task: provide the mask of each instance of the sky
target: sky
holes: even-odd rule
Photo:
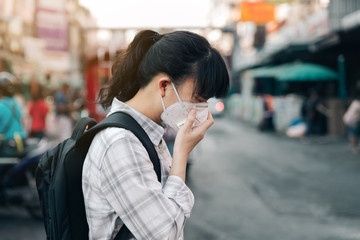
[[[80,4],[88,8],[97,20],[99,27],[119,28],[124,27],[203,27],[209,25],[209,10],[211,6],[211,0],[100,0],[80,0]]]

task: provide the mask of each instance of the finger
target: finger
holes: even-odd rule
[[[200,131],[205,131],[213,125],[214,121],[214,120],[211,113],[209,111],[207,120],[204,121],[200,126],[196,127],[196,130],[202,132]]]
[[[213,117],[210,111],[208,113],[207,119],[210,120],[214,121]]]
[[[207,119],[203,124],[205,128],[206,129],[210,128],[214,123],[214,120],[212,115],[209,110],[208,114],[208,118]]]
[[[196,117],[196,110],[197,109],[193,108],[189,111],[187,118],[185,122],[184,127],[190,129],[193,125],[195,121]]]

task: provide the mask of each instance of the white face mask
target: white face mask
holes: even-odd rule
[[[197,127],[207,120],[208,114],[208,102],[195,103],[187,102],[182,102],[182,101],[173,83],[171,82],[179,102],[176,103],[166,108],[162,97],[161,98],[162,105],[164,110],[161,116],[162,121],[167,125],[171,127],[177,132],[181,126],[185,123],[188,114],[191,109],[194,108],[196,109],[196,118],[193,127]]]

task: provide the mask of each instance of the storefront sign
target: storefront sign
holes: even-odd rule
[[[68,51],[68,27],[67,14],[65,8],[65,0],[39,0],[38,5],[36,11],[36,23],[37,37],[45,40],[47,44],[47,50],[60,51]]]
[[[240,21],[246,21],[253,22],[257,24],[265,24],[271,21],[275,20],[275,6],[276,5],[265,2],[250,2],[244,1],[239,4],[241,15]]]

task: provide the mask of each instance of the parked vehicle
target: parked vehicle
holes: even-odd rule
[[[5,207],[13,205],[25,208],[33,218],[37,219],[42,219],[42,214],[36,186],[35,177],[35,170],[41,157],[50,147],[50,142],[44,139],[40,141],[31,139],[27,141],[27,146],[22,154],[18,157],[8,158],[0,157],[0,206]]]

